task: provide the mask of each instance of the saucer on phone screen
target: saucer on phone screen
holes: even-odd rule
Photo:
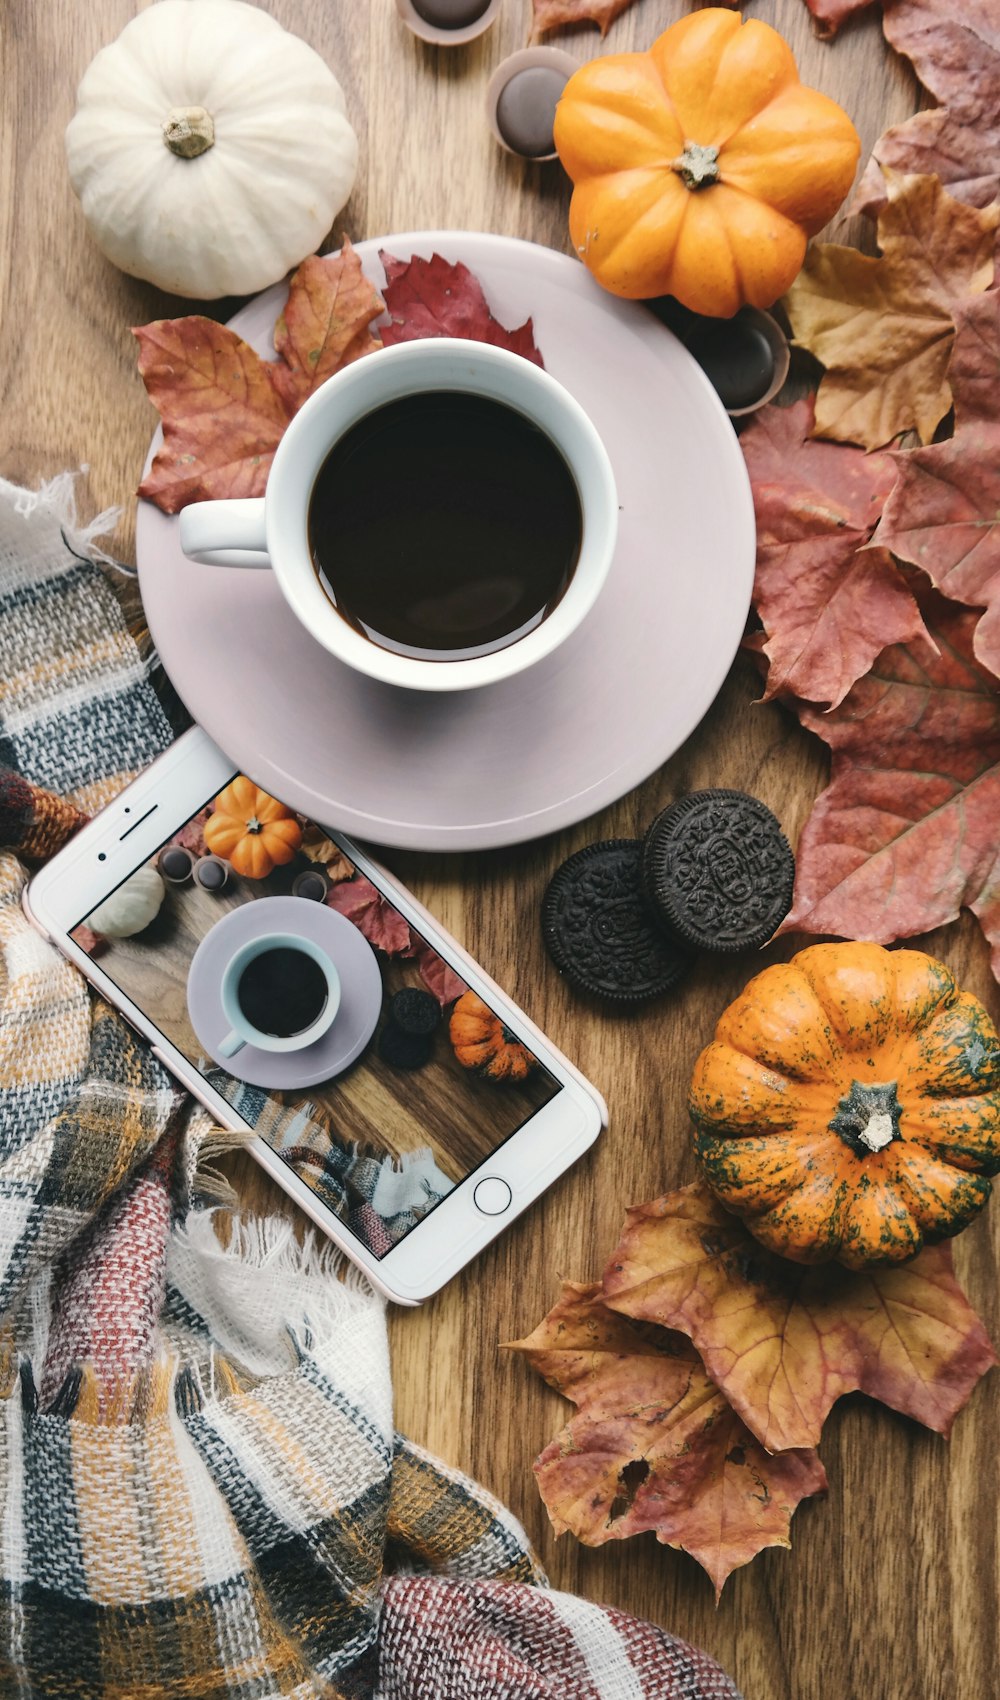
[[[199,945],[191,961],[187,986],[188,1012],[199,1042],[215,1064],[245,1083],[281,1091],[317,1085],[340,1074],[358,1058],[374,1034],[382,1008],[383,986],[379,965],[371,946],[350,920],[327,907],[291,896],[257,899],[229,912],[215,924]],[[246,1043],[234,1055],[226,1056],[220,1047],[232,1028],[223,1008],[221,988],[226,966],[244,945],[275,932],[309,937],[330,957],[341,979],[341,1002],[329,1030],[312,1044],[295,1051],[271,1052]]]

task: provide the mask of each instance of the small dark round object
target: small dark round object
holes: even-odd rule
[[[748,408],[766,396],[775,374],[775,356],[769,341],[759,326],[738,314],[730,320],[709,321],[700,328],[688,344],[690,351],[710,380],[726,409]]]
[[[640,1003],[659,996],[673,988],[691,965],[690,952],[666,937],[648,908],[642,893],[640,875],[642,845],[640,840],[618,839],[591,844],[569,858],[555,873],[543,898],[542,921],[544,942],[556,967],[578,990],[622,1004]]]
[[[424,22],[436,28],[445,29],[463,29],[477,21],[487,9],[490,0],[412,0],[413,9]]]
[[[184,884],[191,878],[194,864],[194,858],[191,852],[182,846],[169,843],[159,854],[157,861],[157,870],[166,881],[173,884]]]
[[[220,891],[228,883],[229,869],[226,863],[216,856],[209,854],[202,857],[194,864],[193,873],[194,880],[203,888],[209,891]]]
[[[539,65],[527,67],[511,76],[499,95],[496,108],[496,124],[510,150],[527,158],[537,158],[551,155],[555,150],[553,131],[556,106],[564,90],[567,78],[564,72],[547,66]]]
[[[390,1020],[383,1028],[378,1045],[378,1053],[381,1060],[393,1068],[405,1070],[416,1070],[423,1067],[430,1059],[433,1049],[433,1042],[429,1036],[405,1032]]]
[[[389,1008],[391,1020],[401,1032],[415,1036],[428,1036],[434,1033],[440,1023],[441,1015],[440,1006],[436,998],[429,992],[416,987],[406,987],[397,992],[391,1000]]]
[[[329,890],[329,882],[323,870],[317,866],[312,866],[297,874],[291,886],[292,895],[312,901],[324,902]]]
[[[672,936],[689,948],[728,953],[759,947],[769,940],[791,907],[795,868],[794,855],[774,815],[760,800],[735,790],[713,789],[688,794],[666,808],[655,820],[644,839],[642,873],[644,892]]]

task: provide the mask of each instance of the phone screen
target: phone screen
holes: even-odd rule
[[[244,776],[237,775],[123,880],[116,881],[70,936],[376,1258],[381,1258],[562,1089],[556,1079],[319,826],[262,793]]]

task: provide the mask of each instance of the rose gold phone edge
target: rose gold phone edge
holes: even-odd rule
[[[513,1175],[502,1173],[513,1193],[512,1204],[501,1216],[487,1217],[476,1211],[471,1196],[482,1177],[482,1165],[465,1176],[431,1213],[379,1261],[208,1084],[190,1061],[170,1043],[149,1015],[132,1002],[68,936],[69,928],[79,923],[79,911],[68,924],[49,912],[49,887],[62,887],[71,872],[83,873],[86,849],[115,842],[110,827],[117,828],[131,798],[158,787],[157,778],[189,776],[216,757],[225,784],[237,769],[200,728],[194,727],[151,764],[24,886],[22,904],[29,923],[74,964],[149,1045],[159,1061],[225,1127],[248,1134],[247,1148],[268,1174],[389,1301],[406,1306],[418,1305],[438,1291],[494,1240],[589,1149],[609,1120],[603,1096],[466,950],[388,869],[343,834],[325,827],[362,871],[375,879],[404,916],[411,919],[479,994],[489,997],[531,1047],[563,1088],[487,1158],[491,1173],[506,1170],[513,1160]],[[575,1135],[554,1144],[547,1161],[522,1173],[519,1148],[540,1119],[553,1123],[571,1106],[585,1113],[585,1123]],[[476,1231],[468,1232],[449,1256],[415,1280],[405,1272],[420,1261],[416,1255],[435,1226],[439,1239],[462,1208]],[[206,787],[177,805],[176,831],[212,792],[206,772]],[[170,833],[158,821],[156,849]],[[113,875],[107,868],[97,885],[105,890]],[[79,906],[88,912],[81,882]],[[104,895],[98,888],[92,907]],[[147,859],[142,854],[129,871]]]

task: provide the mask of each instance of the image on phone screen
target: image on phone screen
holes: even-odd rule
[[[250,784],[236,775],[135,870],[117,882],[71,931],[71,936],[216,1091],[368,1249],[380,1259],[562,1089],[559,1082],[319,825],[267,798],[260,822],[230,824],[234,784]],[[111,936],[100,929],[133,897],[141,903],[145,868],[159,871],[163,896],[152,920],[128,936]]]

